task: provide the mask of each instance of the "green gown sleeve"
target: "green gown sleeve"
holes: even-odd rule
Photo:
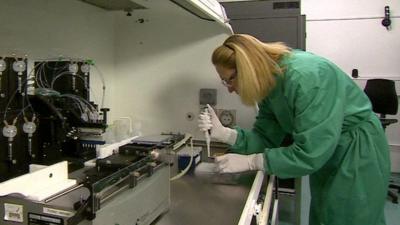
[[[317,64],[309,67],[314,68],[305,72],[296,71],[292,71],[291,80],[286,86],[285,95],[289,105],[293,111],[293,144],[287,147],[264,149],[266,165],[266,171],[283,178],[298,177],[313,173],[321,168],[329,159],[333,154],[338,144],[341,133],[344,116],[345,95],[346,91],[343,77],[346,76],[340,69],[329,63],[327,62]]]
[[[271,111],[268,103],[264,100],[260,105],[260,110],[257,116],[252,130],[246,130],[239,127],[235,127],[238,133],[235,145],[231,146],[231,151],[242,154],[249,154],[260,153],[264,152],[264,148],[272,148],[280,146],[285,134],[278,122],[275,116]]]

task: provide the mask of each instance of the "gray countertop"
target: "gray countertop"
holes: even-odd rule
[[[188,174],[177,180],[171,182],[171,202],[170,209],[156,220],[152,225],[202,225],[206,224],[211,225],[228,225],[237,224],[244,206],[251,187],[251,182],[255,174],[246,174],[232,178],[237,184],[219,184],[212,182],[208,179],[200,178],[192,174]]]

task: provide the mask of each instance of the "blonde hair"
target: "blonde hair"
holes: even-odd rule
[[[243,103],[251,106],[265,98],[275,86],[275,75],[282,75],[284,68],[279,67],[279,62],[283,56],[290,53],[290,48],[281,42],[265,43],[260,41],[252,36],[244,34],[234,34],[226,39],[223,44],[215,49],[212,55],[212,64],[231,69],[236,69],[238,82],[238,93]]]

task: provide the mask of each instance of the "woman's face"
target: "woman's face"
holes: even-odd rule
[[[223,85],[227,88],[230,93],[234,92],[238,94],[238,88],[237,73],[236,69],[227,68],[219,65],[215,65],[216,70],[219,75],[220,78]]]

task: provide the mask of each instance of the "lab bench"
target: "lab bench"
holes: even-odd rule
[[[200,175],[192,171],[178,179],[170,182],[171,200],[169,210],[159,217],[152,225],[183,225],[187,224],[196,225],[201,225],[205,224],[214,225],[226,225],[239,224],[242,214],[245,210],[249,196],[252,195],[255,178],[259,176],[255,171],[238,174],[229,175],[216,175],[217,177],[206,176]],[[264,194],[270,177],[259,180],[258,188],[261,189],[260,196]],[[170,167],[171,177],[178,172],[177,165],[177,160],[175,157],[174,162]],[[224,152],[223,146],[217,146],[212,149],[213,152]],[[210,161],[207,157],[203,148],[201,156],[202,161]],[[195,144],[201,147],[201,142]]]
[[[183,224],[200,225],[208,224],[211,225],[228,225],[237,224],[239,220],[248,195],[250,190],[251,185],[241,184],[217,184],[197,177],[193,174],[188,174],[177,180],[171,182],[171,202],[169,211],[163,214],[158,220],[153,223],[155,225],[179,225]],[[254,174],[247,174],[246,176],[254,178]]]

